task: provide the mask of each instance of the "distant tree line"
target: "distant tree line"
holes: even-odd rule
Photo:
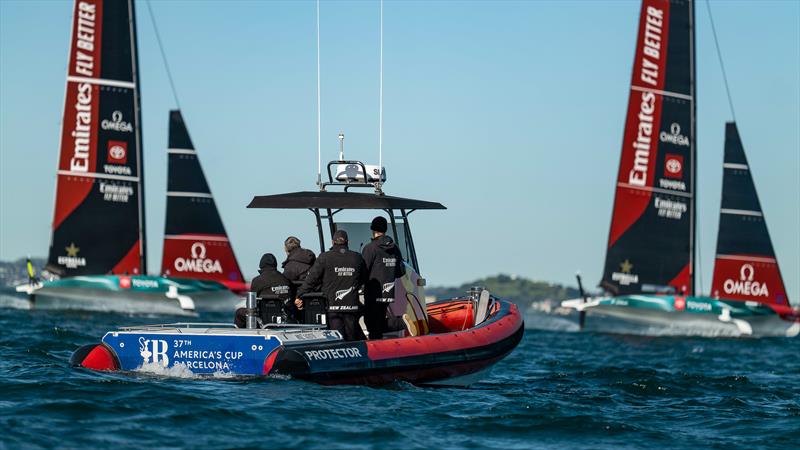
[[[486,288],[495,296],[512,301],[519,305],[526,306],[535,302],[550,301],[555,302],[571,298],[576,298],[580,295],[577,288],[558,284],[532,280],[523,277],[501,274],[487,277],[466,283],[456,287],[432,287],[426,288],[426,295],[441,299],[461,296],[472,287],[479,286]]]

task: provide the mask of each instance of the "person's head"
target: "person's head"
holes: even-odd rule
[[[348,243],[348,235],[345,230],[338,230],[334,233],[333,237],[333,241],[334,245],[345,245],[345,247]]]
[[[259,267],[259,273],[267,269],[277,269],[277,261],[274,255],[270,253],[266,253],[261,256]]]
[[[388,228],[388,224],[386,219],[382,216],[376,216],[372,221],[370,227],[373,233],[373,237],[381,236],[385,234]]]
[[[294,250],[301,247],[301,242],[298,238],[293,236],[289,236],[284,242],[285,252],[288,254],[292,252]]]

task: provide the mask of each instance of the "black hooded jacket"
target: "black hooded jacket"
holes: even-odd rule
[[[383,235],[375,238],[363,248],[362,253],[369,273],[365,288],[365,299],[369,301],[374,300],[387,303],[394,301],[394,281],[405,274],[402,255],[399,249],[390,236]]]
[[[258,297],[264,297],[270,295],[276,295],[281,300],[294,300],[295,288],[289,280],[277,270],[277,261],[272,254],[266,254],[262,256],[260,263],[259,275],[254,278],[251,282],[251,291],[256,292]]]
[[[358,290],[363,286],[367,276],[366,266],[360,253],[349,250],[346,245],[340,245],[336,244],[328,251],[321,254],[308,272],[302,285],[298,290],[298,296],[314,291],[316,286],[322,285],[322,290],[328,302],[328,312],[354,313],[359,311],[360,307]]]
[[[287,256],[286,260],[282,263],[283,275],[291,281],[302,281],[306,278],[307,273],[313,265],[316,259],[315,255],[311,250],[300,248],[294,248]]]

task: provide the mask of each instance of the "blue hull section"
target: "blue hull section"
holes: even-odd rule
[[[131,371],[143,368],[185,368],[195,374],[231,374],[243,376],[257,376],[263,374],[265,360],[271,352],[281,345],[279,340],[273,336],[236,334],[212,335],[175,333],[125,332],[112,332],[106,334],[101,341],[115,353],[121,370]]]

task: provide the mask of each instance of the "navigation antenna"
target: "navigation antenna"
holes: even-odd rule
[[[382,138],[383,116],[383,0],[380,0],[380,40],[379,59],[380,63],[379,74],[379,163],[378,168],[379,172],[378,177],[378,188],[379,190],[383,172],[382,155]]]
[[[321,105],[320,82],[320,1],[316,0],[316,27],[317,49],[317,145],[318,167],[318,173],[317,184],[321,190],[324,190],[321,177]]]

